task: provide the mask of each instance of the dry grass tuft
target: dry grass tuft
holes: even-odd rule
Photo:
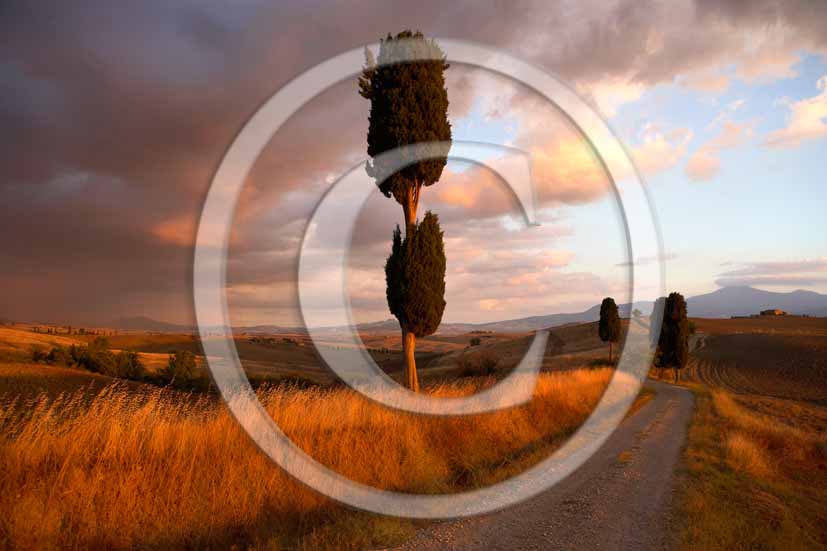
[[[823,429],[808,430],[789,424],[791,404],[782,401],[774,402],[773,415],[756,411],[752,406],[756,399],[753,395],[734,395],[718,389],[711,390],[695,386],[696,407],[689,433],[686,455],[688,482],[681,497],[682,549],[780,549],[787,550],[824,548],[827,544],[827,510],[825,436]]]
[[[764,448],[749,436],[741,432],[730,432],[726,438],[726,448],[727,458],[731,465],[734,469],[744,471],[754,476],[765,478],[771,476],[773,472],[770,461]]]
[[[52,399],[44,395],[25,403],[0,401],[0,546],[18,549],[78,548],[174,548],[283,547],[316,548],[333,525],[345,540],[336,542],[337,550],[376,544],[376,532],[385,532],[380,540],[405,531],[400,524],[347,511],[293,481],[259,453],[219,402],[159,389],[134,390],[114,384],[93,398],[78,391]],[[265,389],[260,392],[261,401],[292,440],[321,462],[351,478],[378,487],[417,493],[438,493],[494,481],[537,446],[558,440],[575,429],[592,411],[613,373],[605,369],[541,375],[534,400],[524,406],[474,417],[454,418],[418,417],[386,409],[348,390]],[[437,395],[465,395],[492,381],[475,380],[429,388]],[[341,529],[342,523],[350,523],[351,530]]]
[[[727,420],[730,425],[736,428],[742,439],[751,441],[753,445],[761,449],[764,456],[776,456],[777,460],[783,463],[798,466],[825,459],[824,451],[827,438],[823,433],[804,430],[786,423],[779,419],[750,410],[739,404],[731,394],[721,390],[715,390],[712,395],[714,407],[719,415]]]

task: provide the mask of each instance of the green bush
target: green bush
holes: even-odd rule
[[[32,362],[38,363],[45,362],[47,358],[47,354],[45,350],[41,347],[37,346],[32,346],[30,350],[30,357]]]
[[[134,380],[142,380],[146,378],[146,371],[137,353],[133,351],[121,351],[115,358],[116,372],[118,377]]]
[[[494,352],[489,350],[485,350],[474,354],[468,353],[461,354],[457,360],[457,364],[459,368],[459,375],[463,377],[484,377],[496,375],[498,371],[499,360]]]
[[[46,358],[46,362],[52,365],[58,365],[69,366],[73,364],[74,362],[71,352],[67,347],[58,346],[51,349]]]
[[[177,351],[169,356],[168,363],[160,375],[168,381],[178,386],[190,383],[195,377],[196,364],[194,355],[190,351],[185,350],[181,351]]]
[[[76,350],[76,361],[78,365],[92,372],[113,376],[117,376],[117,361],[115,355],[109,348],[109,344],[107,339],[103,337],[97,337],[87,346]]]

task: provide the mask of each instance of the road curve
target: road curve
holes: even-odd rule
[[[528,501],[498,512],[474,518],[438,523],[423,530],[397,550],[455,550],[480,551],[612,549],[616,550],[667,549],[672,548],[675,534],[670,513],[673,492],[676,486],[675,468],[679,460],[693,406],[692,393],[684,388],[648,380],[647,385],[656,391],[655,397],[629,418],[625,420],[599,451],[574,473],[550,490]]]

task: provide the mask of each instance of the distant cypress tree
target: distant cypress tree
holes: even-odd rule
[[[662,373],[664,366],[661,359],[661,342],[663,331],[663,323],[666,297],[659,297],[654,303],[652,312],[650,318],[650,326],[649,331],[650,345],[655,351],[653,361],[654,366],[658,368],[658,377],[662,379]]]
[[[679,382],[679,371],[685,367],[688,357],[689,323],[687,317],[686,301],[681,293],[673,292],[666,298],[664,307],[662,328],[659,340],[658,354],[660,367],[672,367],[675,371],[675,382]]]
[[[390,310],[399,321],[402,332],[407,384],[415,392],[419,387],[414,354],[415,338],[433,333],[439,324],[444,308],[444,278],[445,262],[442,235],[436,217],[428,213],[417,231],[417,211],[422,186],[431,186],[438,181],[446,164],[451,138],[451,127],[447,117],[448,99],[444,73],[448,66],[443,52],[433,40],[427,40],[421,32],[402,31],[395,36],[389,34],[381,41],[377,61],[366,49],[366,65],[359,80],[359,93],[370,102],[369,126],[367,135],[368,155],[373,158],[366,163],[366,170],[386,197],[393,197],[403,208],[405,223],[404,244],[399,229],[395,232],[392,252],[386,265],[387,295]],[[406,145],[430,143],[429,156],[389,175],[377,157],[381,154]],[[416,56],[417,61],[403,61]]]
[[[612,363],[612,344],[619,341],[621,330],[621,324],[617,306],[613,298],[607,297],[602,300],[600,311],[600,318],[598,327],[599,335],[602,341],[609,343],[609,362]]]
[[[413,390],[418,390],[419,384],[414,358],[416,338],[421,338],[435,332],[441,320],[446,303],[444,299],[446,260],[444,251],[443,236],[437,216],[428,211],[421,223],[414,225],[403,241],[399,227],[394,231],[392,251],[386,262],[386,293],[389,309],[399,322],[402,329],[406,368],[406,385]]]

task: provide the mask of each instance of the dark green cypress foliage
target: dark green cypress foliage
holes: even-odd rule
[[[666,297],[660,297],[654,302],[652,313],[650,317],[650,344],[653,348],[659,346],[662,330],[665,306],[666,301]],[[656,329],[661,330],[656,333]]]
[[[686,301],[681,293],[673,292],[665,300],[662,326],[658,349],[658,367],[672,367],[675,371],[675,381],[679,381],[679,370],[684,368],[688,359],[689,346],[688,342],[689,334],[689,323],[687,317]]]
[[[403,301],[405,293],[404,288],[405,284],[404,277],[402,244],[401,233],[398,224],[393,234],[392,251],[386,262],[385,268],[386,280],[386,292],[387,302],[392,315],[398,319],[401,327],[406,326],[406,319],[404,315],[404,305]]]
[[[612,362],[612,344],[619,341],[621,330],[621,324],[617,306],[613,298],[605,297],[601,304],[598,328],[599,335],[602,341],[609,343],[609,361]]]
[[[650,318],[650,326],[649,335],[650,345],[654,350],[653,365],[659,369],[659,378],[662,378],[662,370],[664,366],[662,362],[661,346],[664,338],[663,328],[663,324],[666,300],[666,297],[659,297],[654,303],[652,312]]]
[[[411,236],[406,239],[404,272],[406,277],[406,284],[403,314],[405,321],[405,329],[420,338],[434,333],[440,324],[446,303],[444,299],[446,260],[444,251],[443,236],[437,216],[429,211],[425,215],[423,221],[415,226]]]
[[[446,303],[444,299],[446,260],[444,250],[443,235],[438,220],[438,216],[428,211],[421,223],[414,225],[409,236],[402,240],[399,227],[394,231],[392,251],[387,260],[385,268],[387,288],[386,293],[390,311],[398,320],[403,329],[419,338],[432,334],[439,327]]]
[[[359,81],[360,94],[371,102],[368,135],[368,154],[372,157],[399,147],[418,143],[435,142],[449,142],[451,138],[451,127],[447,117],[448,99],[443,72],[448,68],[442,51],[434,41],[426,39],[421,32],[402,31],[394,37],[389,34],[381,41],[378,62],[392,64],[377,66],[369,52],[366,53],[366,66]],[[433,157],[412,164],[376,183],[386,197],[392,196],[406,209],[406,231],[415,220],[420,188],[437,182],[447,161],[448,147],[444,145],[430,151]],[[423,56],[427,54],[437,59],[400,63],[392,63],[405,58],[405,52]],[[369,175],[379,177],[387,173],[368,160],[366,168]]]

